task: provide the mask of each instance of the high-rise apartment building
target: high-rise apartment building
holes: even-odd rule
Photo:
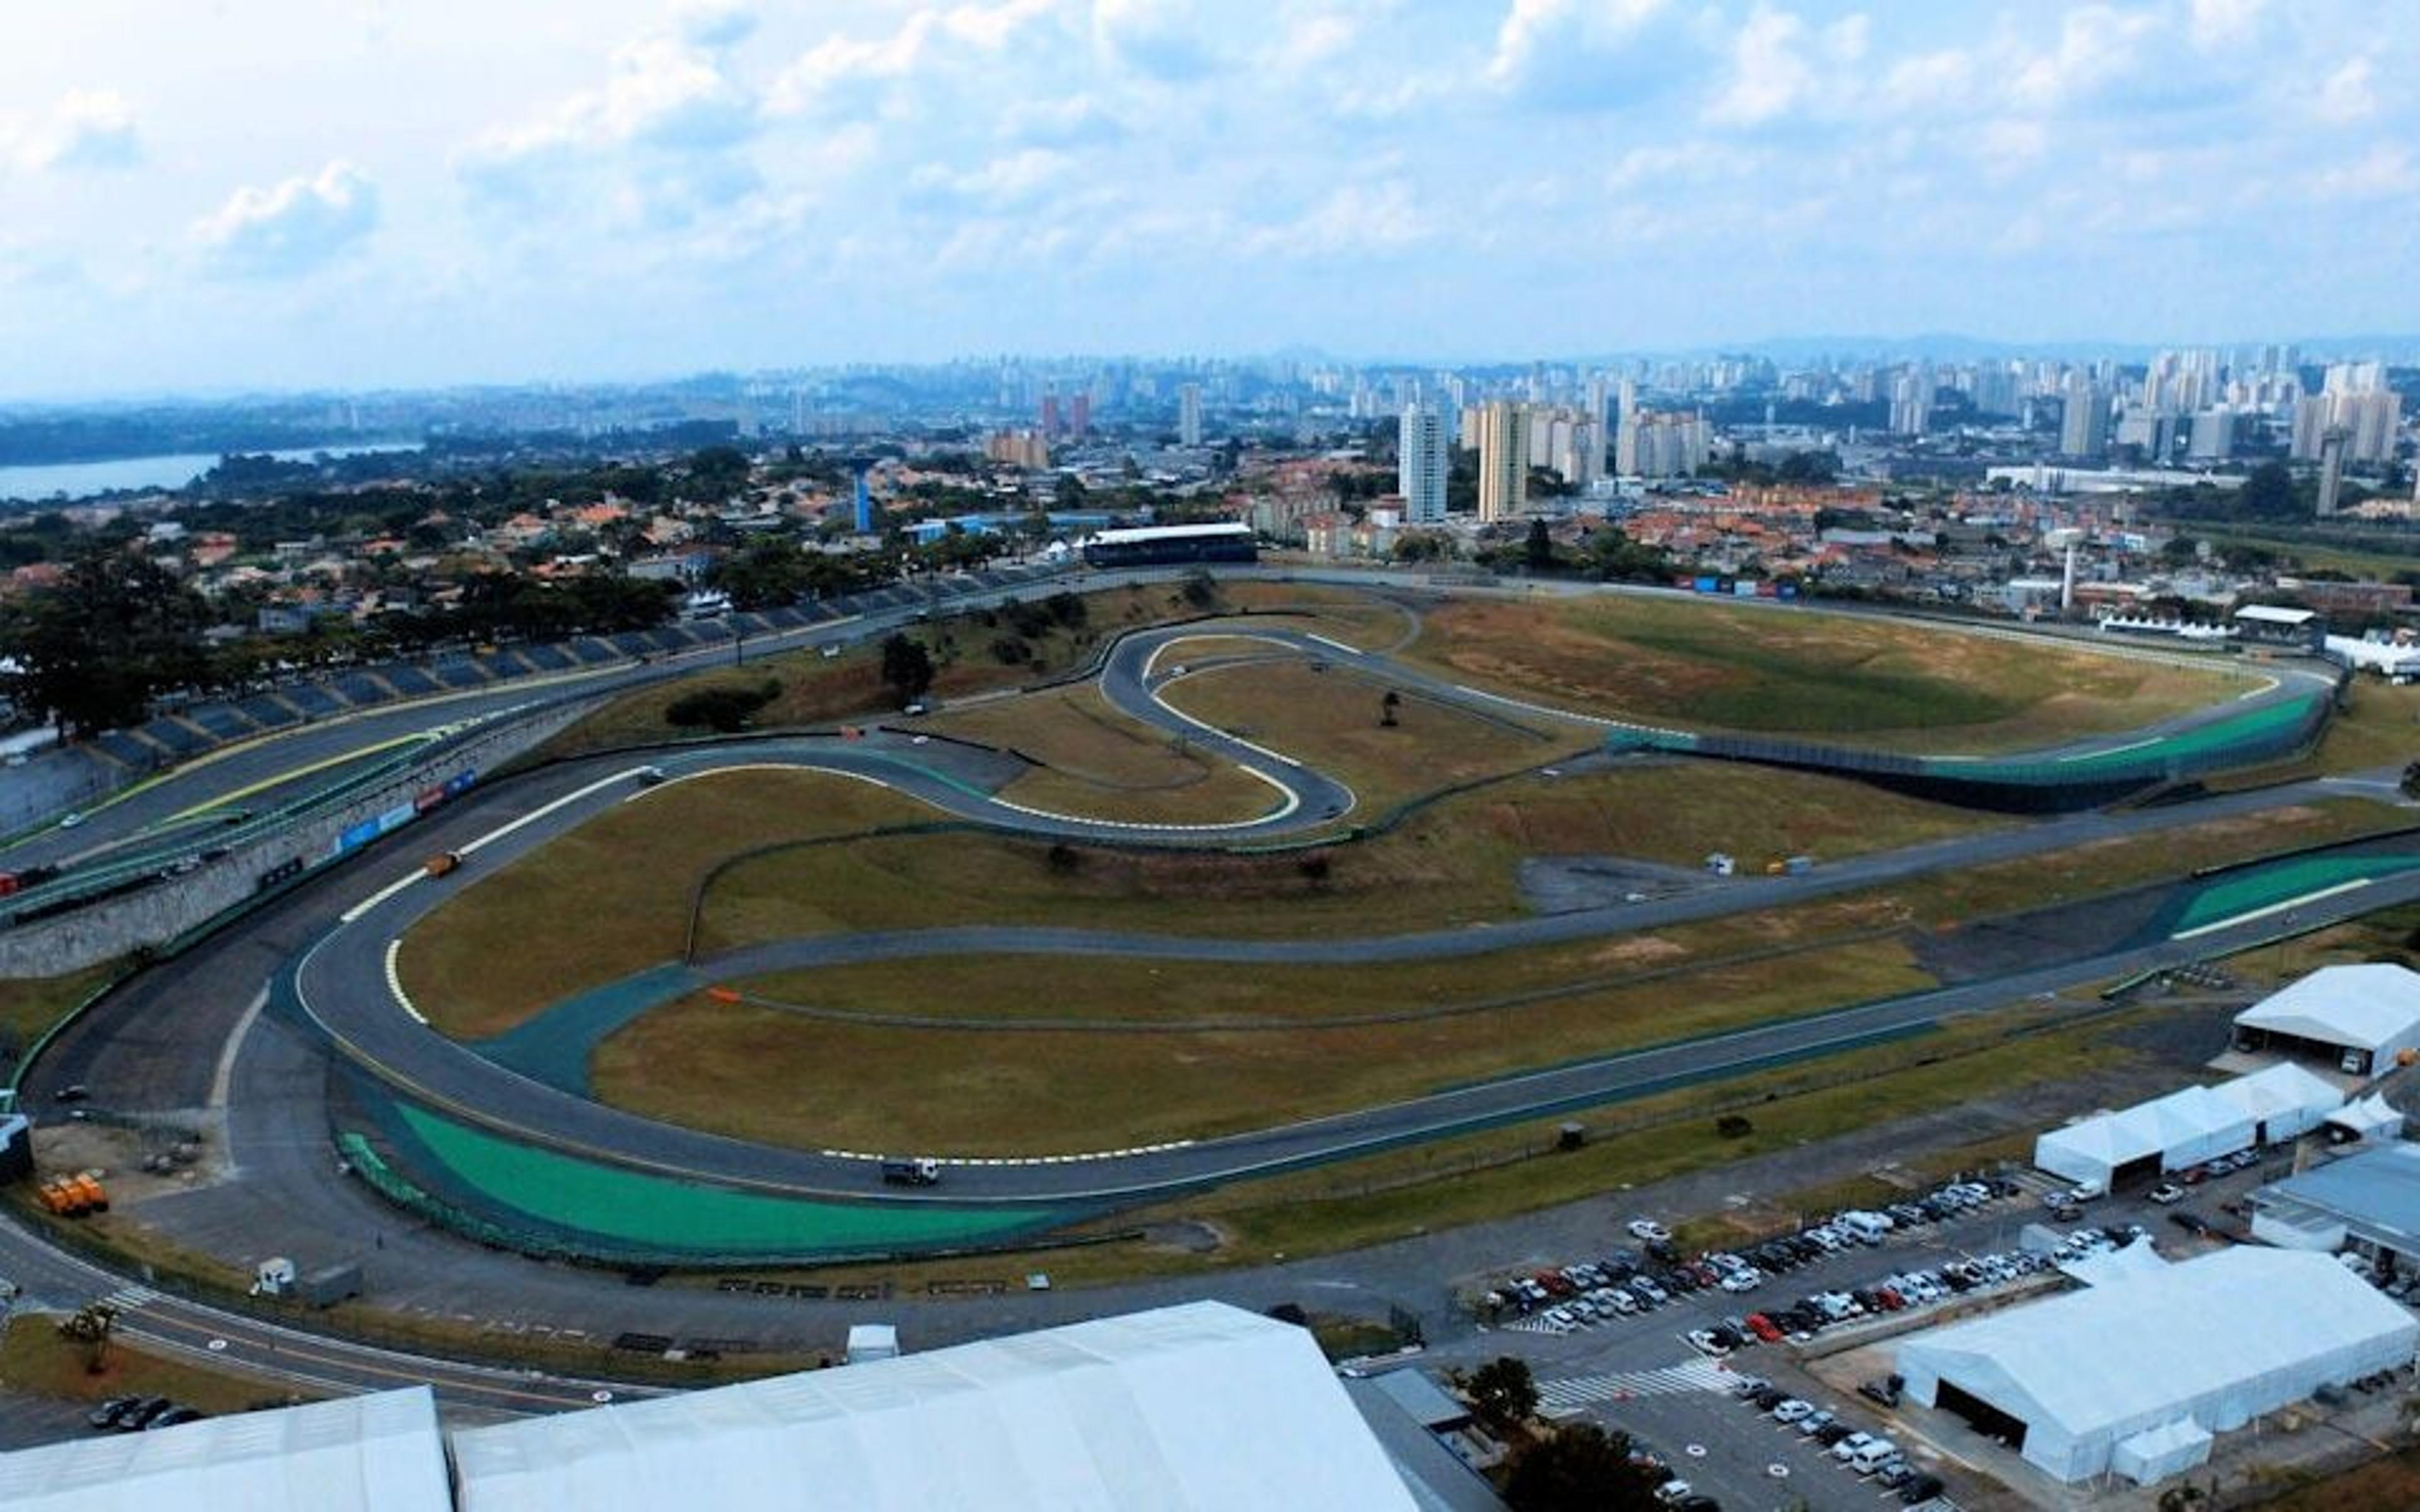
[[[1202,389],[1198,383],[1187,382],[1179,390],[1178,433],[1180,443],[1188,448],[1201,446],[1202,436]]]
[[[1449,424],[1444,410],[1416,402],[1404,408],[1399,421],[1399,456],[1398,491],[1404,500],[1404,522],[1413,525],[1440,524],[1446,517],[1450,454]]]
[[[2080,377],[2071,378],[2065,389],[2059,447],[2060,454],[2072,458],[2095,459],[2105,456],[2110,403],[2108,393],[2097,384]]]
[[[1512,519],[1526,509],[1530,414],[1527,407],[1505,399],[1487,403],[1480,417],[1479,519],[1483,523]]]

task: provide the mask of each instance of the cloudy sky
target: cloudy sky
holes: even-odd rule
[[[2406,0],[2127,0],[1964,5],[1933,0],[968,0],[951,6],[844,0],[8,0],[0,66],[0,394],[14,396],[597,377],[1002,352],[1259,352],[1300,344],[1367,358],[1512,358],[1706,346],[1784,335],[1953,332],[2015,340],[2206,340],[2420,330],[2420,7]]]

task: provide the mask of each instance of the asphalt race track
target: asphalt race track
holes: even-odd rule
[[[1503,1078],[1393,1104],[1225,1138],[1087,1161],[999,1161],[954,1168],[943,1194],[885,1194],[864,1157],[758,1146],[645,1120],[528,1078],[426,1027],[388,985],[388,948],[455,885],[424,879],[413,861],[439,848],[466,852],[465,878],[499,868],[624,801],[647,801],[633,757],[570,762],[474,791],[390,845],[372,849],[131,983],[62,1035],[27,1077],[27,1107],[45,1108],[57,1087],[85,1083],[112,1106],[131,1110],[226,1109],[251,1201],[304,1211],[333,1185],[324,1103],[280,1093],[311,1054],[339,1054],[412,1100],[527,1144],[643,1171],[783,1195],[984,1207],[1106,1207],[1588,1106],[1918,1031],[1943,1018],[2111,977],[2221,955],[2276,935],[2420,898],[2420,872],[2405,871],[2177,936],[2133,941],[2071,960],[2046,944],[2038,964],[1934,991]],[[1303,942],[1169,939],[1099,933],[972,927],[783,942],[698,964],[700,981],[840,961],[969,951],[1135,954],[1254,964],[1435,959],[1648,929],[2104,840],[2340,795],[2393,796],[2395,773],[2319,780],[2123,813],[2089,812],[1830,865],[1805,878],[1749,878],[1683,896],[1415,934]],[[659,763],[676,782],[726,766],[777,763],[872,778],[970,823],[1055,839],[1184,841],[1187,827],[1106,823],[1003,805],[907,734],[878,734],[861,741],[781,736],[670,752]],[[1251,771],[1270,787],[1270,809],[1247,822],[1193,829],[1197,839],[1275,837],[1361,817],[1357,795],[1289,757],[1189,721],[1156,696],[1186,672],[1161,654],[1191,626],[1129,634],[1100,671],[1103,695],[1123,711]],[[1276,653],[1347,661],[1408,691],[1501,716],[1511,703],[1259,617],[1248,628]],[[100,1273],[0,1225],[0,1263],[22,1281],[90,1290]],[[317,744],[225,768],[173,795],[180,809],[209,802],[327,756]],[[508,1410],[582,1400],[594,1382],[509,1383],[470,1369],[448,1394]],[[242,1320],[194,1309],[174,1325],[225,1338]],[[159,816],[130,810],[119,842],[136,841]],[[163,1326],[178,1304],[153,1297],[145,1309]],[[2290,677],[2261,697],[2301,696]],[[305,1025],[321,1039],[316,1047],[285,1025]],[[346,1356],[341,1369],[374,1369],[376,1362]]]

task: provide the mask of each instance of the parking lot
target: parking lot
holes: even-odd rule
[[[1726,1267],[1674,1255],[1662,1259],[1636,1234],[1610,1232],[1600,1254],[1515,1269],[1471,1283],[1483,1319],[1481,1335],[1439,1352],[1437,1365],[1517,1353],[1533,1366],[1547,1416],[1586,1419],[1626,1433],[1728,1512],[1759,1512],[1804,1504],[1819,1512],[1903,1505],[1900,1490],[1843,1467],[1809,1436],[1731,1395],[1739,1376],[1762,1377],[1854,1432],[1889,1437],[1902,1453],[1909,1479],[1937,1473],[1947,1486],[1935,1507],[1954,1505],[1963,1468],[1904,1430],[1890,1406],[1824,1385],[1799,1365],[1803,1353],[1823,1354],[1863,1336],[1912,1328],[2057,1284],[2054,1257],[2025,1257],[2019,1238],[2030,1225],[2074,1237],[2069,1251],[2105,1246],[2138,1228],[2170,1257],[2229,1242],[2225,1231],[2242,1227],[2230,1210],[2253,1185],[2283,1171],[2283,1156],[2180,1186],[2180,1199],[2154,1204],[2142,1191],[2088,1200],[2078,1211],[2053,1206],[2049,1180],[2030,1175],[1993,1184],[1991,1196],[1892,1225],[1872,1238],[1823,1246],[1730,1291],[1718,1286]],[[1510,1283],[1524,1277],[1545,1291],[1541,1273],[1595,1263],[1599,1271],[1562,1280],[1571,1295],[1513,1299]],[[1797,1343],[1746,1342],[1727,1351],[1716,1342],[1761,1313]],[[1874,1306],[1882,1282],[1929,1274],[1936,1295],[1900,1293],[1900,1307]],[[1844,1315],[1801,1330],[1779,1317],[1828,1296]],[[1674,1285],[1683,1262],[1707,1264],[1717,1284]],[[1632,1257],[1662,1302],[1617,1273]],[[1612,1300],[1616,1288],[1633,1298],[1628,1311]],[[1491,1316],[1483,1302],[1491,1289],[1502,1300]],[[1736,1259],[1753,1266],[1754,1247],[1742,1247]]]

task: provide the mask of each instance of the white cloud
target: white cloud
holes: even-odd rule
[[[274,277],[305,272],[321,266],[369,234],[378,224],[379,208],[375,185],[351,164],[332,161],[317,176],[290,177],[269,189],[240,187],[217,211],[194,224],[191,235],[214,272],[241,277]]]
[[[2325,200],[2369,200],[2404,197],[2420,192],[2420,172],[2416,172],[2406,148],[2381,143],[2354,162],[2324,171],[2313,182],[2314,196]]]
[[[868,107],[897,81],[968,57],[1000,54],[1035,24],[1047,21],[1062,8],[1062,0],[1001,0],[996,4],[965,4],[948,8],[930,7],[911,11],[889,34],[870,39],[834,33],[784,68],[768,93],[768,108],[776,115],[843,114]]]
[[[999,211],[1032,205],[1068,174],[1072,162],[1062,152],[1037,147],[1030,147],[965,171],[954,171],[937,164],[928,164],[910,175],[908,187],[911,201],[951,209],[975,204]]]
[[[1438,224],[1405,180],[1388,179],[1373,185],[1350,184],[1330,193],[1290,222],[1263,228],[1244,238],[1240,247],[1248,254],[1299,257],[1382,255],[1403,251],[1435,237]]]
[[[2375,114],[2378,102],[2372,85],[2373,63],[2368,55],[2354,57],[2329,76],[2321,85],[2314,108],[2323,120],[2338,124],[2355,122]]]
[[[2257,29],[2267,0],[2191,0],[2189,34],[2195,48],[2206,52],[2218,51],[2248,39]]]
[[[725,50],[736,46],[754,33],[760,22],[753,0],[690,0],[681,8],[678,23],[680,35],[690,45],[710,50]]]
[[[1891,66],[1882,79],[1881,100],[1890,110],[1907,112],[1938,110],[1971,102],[1976,70],[1974,59],[1963,50],[1948,49],[1902,58]]]
[[[2149,14],[2088,4],[2063,14],[2056,46],[2024,59],[2008,86],[2012,100],[2023,108],[2052,110],[2083,97],[2133,70],[2138,44],[2154,32],[2159,23]]]
[[[1165,83],[1187,83],[1217,71],[1221,65],[1207,42],[1190,0],[1094,0],[1093,25],[1095,41],[1103,54],[1123,67]]]
[[[1512,0],[1497,30],[1484,76],[1497,87],[1516,92],[1544,86],[1557,95],[1568,94],[1574,71],[1591,71],[1606,54],[1622,51],[1666,8],[1664,0]]]
[[[1093,96],[1079,94],[1052,100],[1018,102],[1006,113],[1002,122],[1002,134],[1012,142],[1030,146],[1062,147],[1100,146],[1125,139],[1128,131],[1123,120]]]
[[[489,197],[520,204],[596,196],[628,217],[675,224],[704,206],[729,204],[755,186],[755,173],[738,153],[760,129],[754,95],[725,72],[719,55],[667,36],[643,38],[614,52],[603,85],[574,93],[529,121],[486,133],[457,157],[456,168],[466,183]],[[585,178],[602,178],[575,189]]]
[[[1744,24],[1732,44],[1732,71],[1729,81],[1708,108],[1707,118],[1721,124],[1749,126],[1761,124],[1792,109],[1813,83],[1814,72],[1807,59],[1807,24],[1796,15],[1760,5]]]
[[[140,161],[143,152],[132,110],[123,97],[114,91],[73,91],[64,96],[18,147],[14,156],[29,170],[104,169],[129,167]]]

